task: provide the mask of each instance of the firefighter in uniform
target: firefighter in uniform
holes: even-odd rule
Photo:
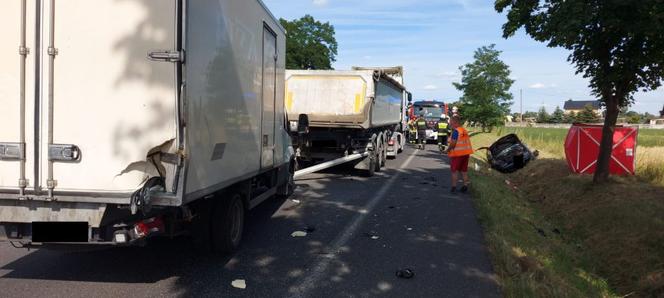
[[[449,126],[447,121],[447,117],[444,115],[442,115],[439,122],[437,124],[437,131],[438,145],[441,152],[444,151],[446,146],[447,146],[447,142],[449,134]]]
[[[426,143],[426,135],[427,125],[426,121],[422,115],[420,115],[416,121],[417,132],[418,142],[418,148],[421,149],[425,149]]]
[[[412,144],[416,144],[417,138],[417,129],[415,121],[416,120],[411,118],[408,122],[408,127],[409,133],[408,138],[410,143]]]

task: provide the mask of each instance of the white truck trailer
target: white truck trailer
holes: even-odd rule
[[[394,135],[400,131],[403,119],[405,87],[382,69],[360,68],[349,71],[325,70],[286,70],[286,106],[291,134],[296,152],[298,167],[317,165],[312,169],[319,170],[329,166],[355,161],[355,168],[362,170],[370,177],[386,163],[388,144]],[[304,172],[312,172],[311,167]]]
[[[74,0],[2,0],[0,4],[0,215],[0,240],[42,247],[52,244],[94,244],[125,245],[136,244],[153,235],[174,235],[191,232],[197,242],[218,252],[232,251],[240,243],[246,211],[273,195],[291,193],[293,184],[293,152],[285,125],[284,102],[285,32],[260,0],[164,0],[160,1]]]

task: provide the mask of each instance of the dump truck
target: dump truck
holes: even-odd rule
[[[294,154],[286,128],[284,105],[285,32],[263,3],[257,0],[184,1],[180,0],[150,1],[48,1],[5,0],[0,3],[0,150],[0,239],[28,247],[42,247],[76,245],[125,245],[142,244],[150,237],[190,234],[200,247],[217,252],[230,252],[241,242],[246,211],[276,195],[288,195],[293,190]]]
[[[352,70],[286,70],[286,107],[293,145],[296,153],[298,169],[307,168],[297,173],[308,173],[345,163],[352,163],[353,167],[364,172],[366,176],[371,176],[385,165],[388,154],[388,145],[397,137],[400,145],[405,143],[405,137],[401,134],[404,120],[405,102],[407,95],[406,88],[384,68],[356,68]]]

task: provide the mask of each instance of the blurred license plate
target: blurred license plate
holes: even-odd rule
[[[32,222],[32,242],[43,243],[50,243],[54,242],[65,243],[81,243],[88,242],[88,223],[84,222]]]

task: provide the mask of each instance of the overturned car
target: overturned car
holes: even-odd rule
[[[499,139],[488,148],[487,153],[487,159],[492,168],[502,173],[513,173],[523,168],[531,161],[537,158],[539,151],[531,151],[526,145],[522,143],[518,136],[514,134],[509,134]]]

